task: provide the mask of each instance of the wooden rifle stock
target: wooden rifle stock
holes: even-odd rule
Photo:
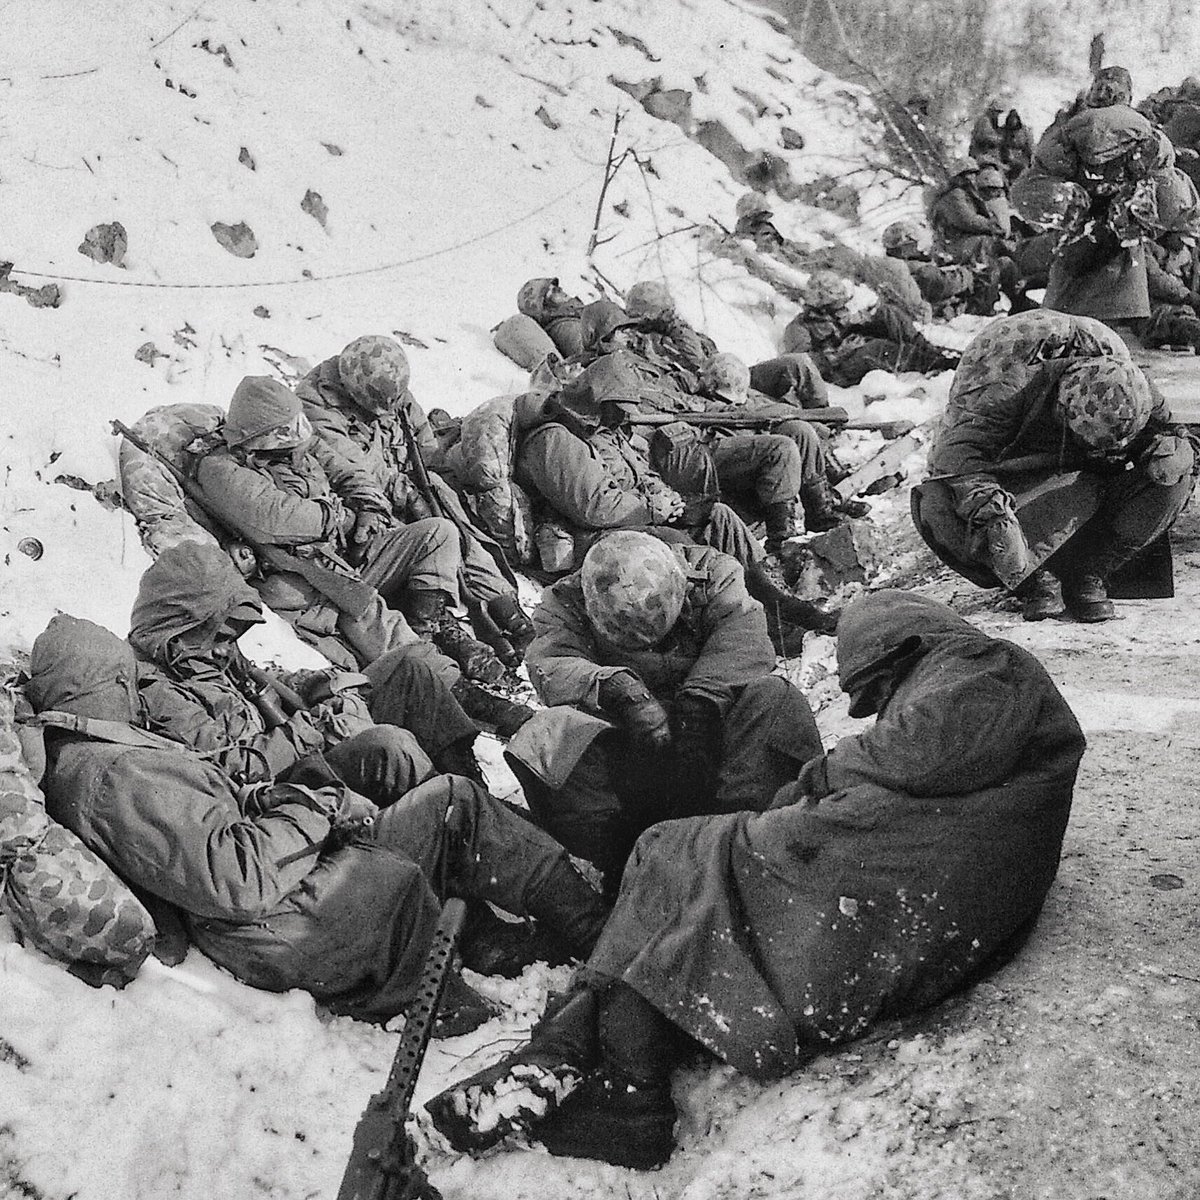
[[[693,413],[636,413],[629,418],[631,425],[660,426],[678,422],[700,428],[750,429],[769,430],[772,426],[788,420],[801,420],[832,425],[846,425],[850,419],[847,410],[839,406],[805,409],[801,408],[789,409],[784,405],[767,411],[751,412],[740,411]]]

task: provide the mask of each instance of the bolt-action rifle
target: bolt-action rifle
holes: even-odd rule
[[[354,1141],[337,1200],[442,1200],[439,1194],[415,1160],[415,1144],[405,1125],[420,1068],[428,1045],[455,944],[465,915],[465,903],[456,897],[445,902],[425,964],[414,1001],[410,1006],[389,1076],[383,1088],[369,1100],[355,1130]]]
[[[781,405],[752,411],[737,409],[723,412],[635,413],[628,419],[632,425],[657,426],[679,422],[699,428],[749,429],[766,430],[782,421],[802,420],[838,426],[845,426],[850,420],[847,410],[839,406],[831,406],[807,409]]]
[[[183,472],[163,453],[118,420],[112,420],[111,425],[113,433],[122,436],[143,453],[155,459],[173,478],[185,495],[201,509],[223,540],[240,542],[248,546],[260,560],[278,571],[293,573],[302,577],[333,606],[352,619],[362,618],[374,602],[375,589],[356,576],[349,568],[335,569],[293,553],[281,547],[259,542],[245,534],[228,519],[213,512],[203,491],[196,482]]]

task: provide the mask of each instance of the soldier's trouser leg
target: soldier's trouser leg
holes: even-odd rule
[[[1046,564],[1053,573],[1066,580],[1088,573],[1094,573],[1105,579],[1147,545],[1172,526],[1191,493],[1194,481],[1189,471],[1175,484],[1161,485],[1151,480],[1140,467],[1106,481],[1100,508],[1081,530],[1050,558]]]
[[[407,591],[441,592],[453,602],[458,598],[457,577],[461,559],[458,531],[452,522],[444,518],[423,518],[392,531],[378,544],[372,544],[370,561],[362,572],[365,580],[377,588],[390,607],[397,608],[400,600]]]
[[[510,912],[546,921],[556,931],[589,951],[603,921],[606,907],[571,866],[564,848],[546,832],[463,777],[443,775],[422,784],[382,812],[374,828],[374,842],[408,856],[419,865],[439,896],[489,901]]]
[[[708,522],[699,533],[700,541],[734,558],[746,569],[764,558],[763,548],[737,513],[726,504],[718,503],[712,506]]]
[[[639,834],[650,825],[669,816],[670,754],[649,754],[634,747],[620,730],[602,733],[581,756],[560,789],[552,790],[518,762],[509,761],[518,777],[535,820],[573,854],[592,862],[605,876],[606,892],[614,895],[625,863]]]
[[[376,593],[373,603],[361,618],[350,618],[345,612],[337,615],[337,631],[354,653],[360,667],[364,668],[384,654],[414,644],[418,639],[403,614],[389,607],[382,596]]]
[[[760,504],[790,503],[796,499],[804,477],[800,452],[795,442],[788,437],[777,434],[753,434],[724,437],[710,447],[722,492],[752,493]]]
[[[435,774],[433,764],[413,733],[391,724],[385,724],[346,739],[325,753],[325,760],[349,787],[382,807],[386,807]]]
[[[365,671],[373,683],[368,702],[371,714],[377,722],[410,730],[426,754],[439,766],[443,751],[459,743],[473,743],[479,729],[464,711],[450,689],[462,678],[458,666],[429,643],[418,643],[411,647],[384,655]]]
[[[461,537],[463,578],[467,589],[473,598],[486,606],[489,602],[502,596],[515,594],[513,586],[501,572],[492,554],[475,538]]]
[[[717,811],[766,810],[778,788],[796,779],[803,764],[822,753],[821,738],[809,704],[801,692],[780,676],[766,676],[746,686],[724,719],[722,734],[722,762],[718,773]]]
[[[825,407],[829,402],[827,385],[812,359],[805,353],[793,352],[753,365],[750,369],[751,387],[774,399],[799,404],[802,408]]]
[[[651,441],[651,464],[668,485],[686,497],[701,497],[714,502],[719,497],[720,485],[716,463],[708,446],[693,437],[671,438],[656,436]]]

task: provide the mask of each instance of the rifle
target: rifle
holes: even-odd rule
[[[766,411],[750,412],[738,411],[698,413],[636,413],[629,418],[630,424],[647,426],[660,426],[679,422],[699,428],[752,429],[762,430],[785,420],[801,420],[819,422],[832,425],[846,425],[850,420],[848,411],[839,406],[805,409],[781,406]]]
[[[409,1009],[389,1075],[384,1087],[369,1100],[355,1129],[353,1146],[336,1200],[442,1200],[415,1160],[416,1146],[405,1125],[419,1072],[428,1045],[456,939],[460,933],[466,909],[464,901],[454,898],[445,902],[419,982],[416,997]]]
[[[281,547],[255,541],[225,519],[212,512],[201,488],[165,455],[118,420],[112,420],[111,426],[113,433],[122,436],[143,453],[155,459],[172,477],[185,495],[197,505],[224,541],[239,541],[250,547],[258,558],[276,570],[300,575],[329,603],[352,619],[362,618],[374,603],[375,589],[354,575],[322,566],[310,559],[301,557]]]

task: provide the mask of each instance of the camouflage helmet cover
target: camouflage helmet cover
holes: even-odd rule
[[[584,306],[580,313],[581,324],[580,328],[583,345],[587,348],[594,348],[618,330],[629,325],[637,324],[637,320],[629,315],[620,305],[610,299],[600,299]]]
[[[1118,104],[1130,105],[1132,97],[1132,81],[1129,71],[1123,67],[1115,65],[1101,68],[1096,74],[1086,94],[1086,106],[1093,108],[1106,107]]]
[[[892,250],[908,244],[919,245],[922,238],[922,228],[916,221],[909,219],[895,221],[885,228],[882,235],[882,244],[885,250]]]
[[[580,572],[584,607],[589,620],[601,640],[616,649],[631,651],[648,649],[662,640],[679,619],[686,594],[687,574],[682,559],[672,548],[648,534],[634,531],[617,531],[602,538],[587,551]]]
[[[850,286],[842,277],[832,270],[823,269],[814,271],[802,288],[802,297],[806,307],[819,309],[823,308],[832,309],[843,307],[848,304],[852,294]]]
[[[757,191],[749,191],[740,196],[736,203],[735,210],[736,217],[740,219],[758,215],[769,215],[773,212],[772,203],[765,194]]]
[[[670,291],[662,281],[640,281],[631,286],[627,293],[625,307],[628,314],[635,317],[655,316],[675,309],[675,301]]]
[[[1090,454],[1110,456],[1123,452],[1147,423],[1153,406],[1149,385],[1141,369],[1134,364],[1111,356],[1102,356],[1073,364],[1063,375],[1057,394],[1058,409],[1068,431]]]
[[[519,312],[536,320],[540,320],[544,315],[544,304],[546,296],[550,289],[559,285],[558,278],[539,277],[528,280],[520,288],[517,295],[517,307]]]
[[[380,415],[394,408],[407,389],[410,376],[410,366],[403,348],[392,338],[380,335],[365,335],[349,343],[338,356],[338,369],[340,380],[354,403],[369,414]]]
[[[735,404],[745,403],[750,387],[750,370],[744,361],[736,355],[728,352],[720,352],[707,361],[702,371],[702,385],[707,392]]]

